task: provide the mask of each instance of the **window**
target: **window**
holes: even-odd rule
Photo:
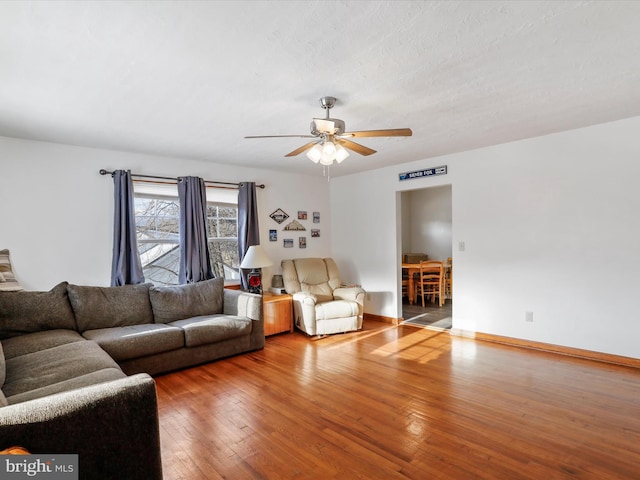
[[[223,277],[227,280],[239,280],[238,234],[237,221],[237,205],[207,203],[207,225],[208,241],[213,272],[216,277]]]
[[[180,205],[177,197],[139,193],[135,193],[135,212],[137,239],[145,280],[156,285],[178,285],[180,250],[179,221]],[[207,202],[207,229],[212,271],[216,277],[223,277],[227,280],[239,280],[238,270],[239,266],[238,254],[237,205],[224,203]]]

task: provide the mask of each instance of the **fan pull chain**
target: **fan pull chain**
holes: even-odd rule
[[[323,176],[326,176],[328,183],[330,180],[330,166],[327,166],[323,165]]]

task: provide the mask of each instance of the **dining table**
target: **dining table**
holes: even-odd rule
[[[408,288],[408,293],[409,303],[412,304],[417,300],[415,297],[415,275],[420,273],[420,263],[408,263],[402,262],[401,267],[402,265],[403,273],[406,271],[408,278],[409,283]],[[446,278],[446,273],[451,266],[447,262],[443,262],[445,270],[445,276]],[[431,272],[437,272],[439,269],[433,268],[424,271]]]

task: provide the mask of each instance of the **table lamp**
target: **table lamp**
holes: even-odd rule
[[[251,270],[247,277],[248,287],[248,291],[251,293],[262,294],[261,268],[273,265],[271,261],[260,245],[255,245],[249,247],[241,263],[240,268],[245,269],[251,269]]]

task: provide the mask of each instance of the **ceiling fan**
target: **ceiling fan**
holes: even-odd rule
[[[330,111],[338,99],[330,96],[320,98],[321,107],[326,110],[326,118],[313,118],[310,127],[310,135],[277,135],[247,136],[243,138],[277,138],[286,137],[313,138],[316,139],[300,147],[285,155],[287,157],[296,156],[306,151],[308,158],[317,163],[328,166],[334,162],[341,163],[349,154],[347,150],[351,150],[365,156],[373,154],[375,150],[349,140],[350,138],[371,137],[412,136],[412,131],[408,128],[345,132],[345,121],[338,119],[330,118]]]

